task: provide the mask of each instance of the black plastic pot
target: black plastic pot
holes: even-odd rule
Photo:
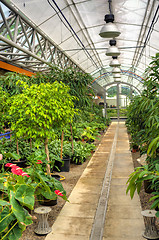
[[[25,168],[29,165],[25,164],[27,163],[27,160],[21,160],[19,161],[10,161],[10,163],[15,164],[19,167],[21,168]],[[4,168],[4,170],[7,171],[11,172],[11,167],[7,167],[5,166],[6,162],[4,165],[4,167],[3,164],[0,164],[0,173],[2,170],[2,165]]]
[[[27,160],[22,160],[18,161],[11,161],[12,164],[15,164],[21,168],[25,168],[29,165],[25,164],[27,163]]]
[[[43,199],[41,200],[39,200],[39,204],[45,206],[53,206],[57,205],[57,198],[53,200],[50,200],[43,197]]]
[[[54,175],[55,174],[50,175],[57,180],[60,181],[61,176],[56,174]]]
[[[148,180],[144,180],[144,188],[146,193],[150,194],[155,191],[155,190],[151,188],[152,184],[152,181]]]
[[[63,157],[62,162],[56,161],[55,162],[55,166],[57,166],[60,172],[69,172],[70,170],[70,157]],[[57,171],[56,167],[55,170],[56,171]]]
[[[94,139],[90,139],[85,142],[90,144],[94,142]]]

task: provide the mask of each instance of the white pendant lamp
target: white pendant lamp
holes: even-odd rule
[[[114,38],[119,36],[120,34],[120,32],[114,23],[113,24],[114,19],[114,15],[112,14],[107,14],[106,16],[105,14],[105,18],[104,20],[106,23],[102,28],[99,34],[102,38]]]
[[[121,78],[121,77],[120,73],[115,73],[117,74],[113,74],[114,79],[118,79]]]
[[[108,56],[119,56],[120,55],[120,51],[119,50],[116,46],[116,40],[110,40],[109,42],[110,46],[107,51],[106,54]]]
[[[112,73],[115,74],[121,73],[121,71],[119,67],[115,67],[112,69]]]
[[[121,64],[119,62],[117,58],[117,56],[113,56],[112,58],[114,59],[110,62],[109,66],[112,67],[120,67]]]

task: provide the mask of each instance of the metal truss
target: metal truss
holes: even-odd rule
[[[53,43],[51,39],[47,38],[47,36],[35,26],[17,10],[10,4],[5,0],[1,0],[0,7],[0,59],[4,61],[12,64],[29,70],[33,72],[46,71],[49,69],[50,65],[55,65],[63,69],[68,67],[72,67],[81,71],[82,71],[80,67],[76,64],[65,54]],[[4,11],[4,5],[8,8],[7,17]]]
[[[137,90],[138,93],[141,94],[141,92],[137,87],[132,84],[121,81],[116,81],[118,82],[114,82],[106,84],[103,86],[105,88],[113,85],[122,84],[126,85]]]
[[[131,77],[136,79],[140,82],[143,83],[143,78],[140,76],[136,74],[135,73],[128,70],[122,70],[121,68],[121,73],[124,75],[131,76]],[[102,74],[96,78],[92,81],[92,84],[97,81],[98,83],[101,79],[105,79],[105,77],[113,76],[112,72],[106,72]]]

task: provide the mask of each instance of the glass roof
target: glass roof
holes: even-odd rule
[[[100,37],[99,33],[104,23],[104,16],[109,13],[109,1],[103,0],[30,0],[10,0],[9,2],[21,12],[39,29],[43,32],[70,58],[83,70],[91,74],[95,78],[94,85],[103,91],[103,88],[106,83],[114,82],[112,75],[100,76],[105,72],[111,72],[109,65],[112,58],[105,55],[106,51],[109,46],[109,39]],[[142,90],[142,79],[144,71],[151,61],[151,57],[155,55],[159,50],[158,38],[159,34],[159,24],[158,20],[159,12],[159,2],[156,0],[112,0],[111,3],[112,12],[114,15],[115,21],[114,21],[121,33],[119,37],[116,38],[117,46],[121,53],[118,59],[121,64],[121,70],[131,71],[137,75],[132,75],[121,71],[122,74],[121,81],[124,82],[130,83],[136,87],[139,91]],[[3,0],[2,3],[8,2],[7,0]],[[7,11],[5,8],[5,14],[8,15]],[[138,74],[140,77],[136,77]]]

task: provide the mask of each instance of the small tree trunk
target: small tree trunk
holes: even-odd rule
[[[17,154],[19,155],[19,150],[18,139],[16,139]],[[20,161],[20,159],[17,160]]]
[[[64,135],[64,131],[62,131],[61,140],[61,153],[60,158],[62,159],[63,146],[63,141]]]
[[[46,160],[48,161],[47,168],[47,174],[50,175],[51,175],[50,168],[49,159],[49,155],[48,142],[48,138],[46,138],[45,141],[45,146]]]
[[[71,135],[72,148],[72,155],[74,153],[74,149],[73,140],[73,135],[72,126],[70,122]]]

